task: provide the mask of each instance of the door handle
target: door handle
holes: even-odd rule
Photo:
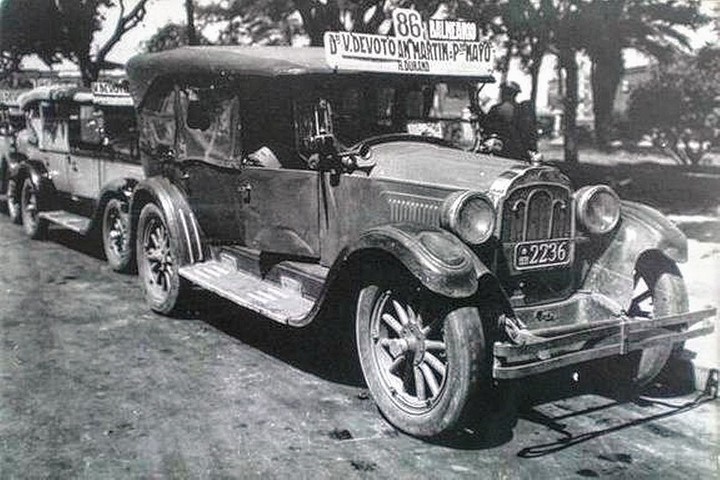
[[[250,203],[251,197],[252,185],[249,183],[243,183],[237,187],[237,190],[240,195],[243,202],[244,203]]]

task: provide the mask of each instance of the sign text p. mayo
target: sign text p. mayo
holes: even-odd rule
[[[429,24],[424,22],[417,11],[408,9],[395,9],[393,13],[395,36],[391,36],[348,32],[326,32],[324,36],[326,59],[330,66],[342,70],[351,70],[438,75],[487,76],[492,75],[493,55],[491,43],[477,40],[477,29],[474,23],[450,20],[431,20]]]

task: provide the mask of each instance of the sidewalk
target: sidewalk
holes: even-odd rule
[[[710,305],[720,308],[720,243],[701,242],[690,238],[689,243],[689,261],[679,266],[685,280],[688,290],[691,309],[699,309]],[[695,380],[696,388],[703,389],[711,369],[720,370],[720,323],[716,317],[715,322],[715,332],[710,335],[693,339],[686,342],[685,349],[689,354],[695,368]]]

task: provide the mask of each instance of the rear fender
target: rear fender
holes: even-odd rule
[[[489,269],[481,262],[472,250],[456,237],[447,231],[437,228],[412,224],[395,224],[377,227],[367,231],[347,248],[333,266],[333,270],[367,253],[380,251],[393,257],[426,287],[431,291],[450,298],[468,298],[477,292],[479,278],[490,273]]]
[[[618,308],[624,308],[629,305],[633,294],[634,270],[640,258],[648,254],[661,255],[667,261],[675,263],[684,263],[687,259],[687,239],[683,233],[657,210],[639,203],[624,201],[622,205],[621,223],[614,233],[601,241],[589,244],[589,256],[596,259],[591,265],[582,285],[583,289],[601,293],[616,301]]]
[[[189,205],[185,196],[179,188],[163,177],[151,177],[140,182],[135,188],[130,205],[131,231],[131,242],[135,246],[138,222],[141,210],[148,203],[154,203],[163,211],[170,233],[177,241],[179,260],[181,265],[190,264],[204,260],[206,256],[204,245],[204,236],[192,210]]]

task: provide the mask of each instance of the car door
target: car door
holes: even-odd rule
[[[319,258],[320,252],[318,195],[320,175],[318,171],[282,168],[272,168],[249,166],[243,169],[238,190],[241,200],[243,221],[245,226],[245,242],[248,246],[262,251],[311,258]]]
[[[97,199],[100,191],[100,178],[101,166],[104,159],[110,156],[109,151],[105,146],[103,133],[104,123],[102,112],[98,110],[91,104],[81,105],[76,104],[71,107],[69,118],[69,142],[71,147],[70,158],[68,165],[68,181],[70,193],[75,197],[87,199]]]
[[[40,152],[40,159],[44,164],[57,191],[68,194],[71,190],[69,176],[71,158],[70,156],[68,130],[69,131],[67,106],[51,102],[42,101],[40,105],[38,117],[31,117],[31,123],[38,135],[38,145]]]

